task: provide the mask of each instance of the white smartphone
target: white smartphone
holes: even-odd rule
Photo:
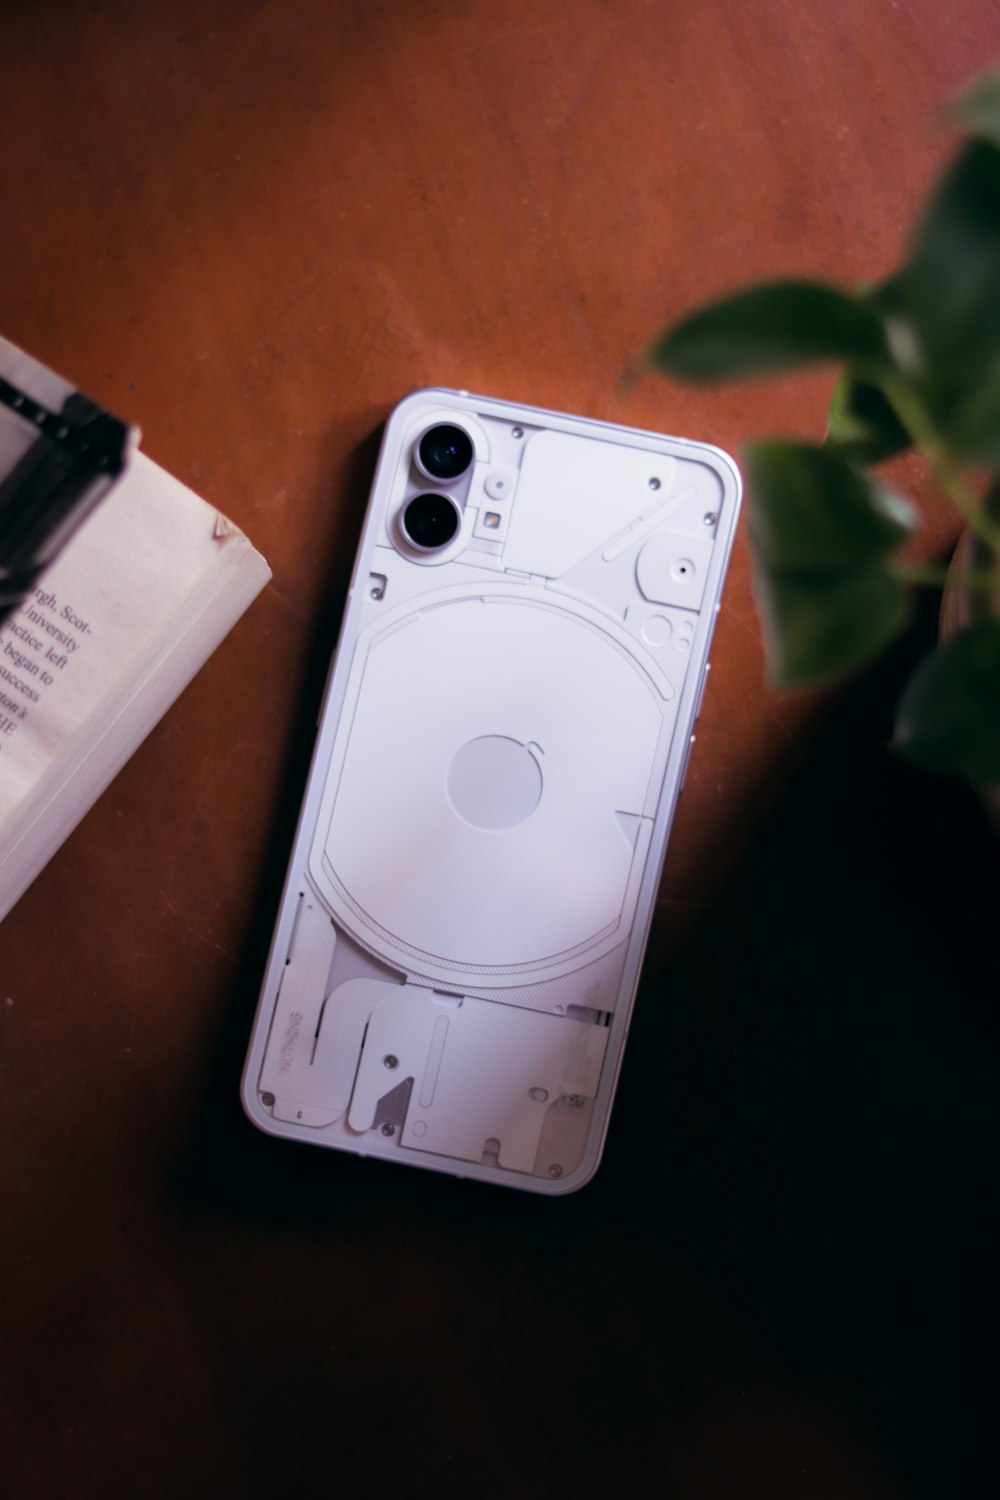
[[[554,1195],[582,1186],[600,1159],[663,862],[708,670],[708,653],[740,500],[740,475],[728,455],[710,446],[444,389],[427,389],[403,399],[386,426],[244,1074],[243,1098],[251,1120],[274,1135]]]

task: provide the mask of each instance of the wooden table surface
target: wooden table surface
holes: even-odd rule
[[[268,1140],[243,1119],[237,1085],[326,669],[385,414],[411,388],[445,384],[707,440],[736,452],[755,433],[821,433],[827,374],[708,390],[620,377],[657,329],[698,301],[755,276],[813,272],[852,283],[888,271],[951,139],[935,112],[1000,50],[997,0],[757,0],[355,0],[183,0],[147,7],[108,0],[12,0],[0,9],[0,330],[143,429],[145,451],[236,519],[274,567],[268,589],[0,928],[4,1487],[11,1496],[452,1496],[905,1497],[977,1494],[977,1444],[992,1409],[977,1373],[996,1246],[990,1097],[996,1093],[996,844],[966,790],[904,770],[884,750],[891,694],[934,633],[930,615],[880,667],[837,692],[779,699],[766,691],[744,546],[738,543],[714,649],[712,671],[602,1170],[581,1194],[553,1202]],[[945,553],[955,531],[931,499],[930,547]]]

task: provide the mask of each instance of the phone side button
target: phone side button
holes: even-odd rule
[[[691,733],[685,752],[684,759],[679,778],[678,797],[684,789],[690,759],[691,751],[695,743],[696,736]]]
[[[696,722],[700,714],[707,684],[709,674],[711,670],[711,661],[706,661],[703,672],[694,714],[694,721]]]

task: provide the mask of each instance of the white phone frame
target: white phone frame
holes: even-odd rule
[[[708,654],[740,505],[741,478],[730,456],[708,445],[453,391],[428,388],[403,399],[386,425],[243,1077],[243,1103],[252,1122],[271,1134],[549,1194],[566,1194],[586,1182],[599,1164],[668,841],[708,671]],[[445,422],[467,432],[474,457],[454,481],[428,479],[413,457],[422,434]],[[433,552],[412,545],[402,518],[415,494],[441,491],[459,520],[455,537]]]

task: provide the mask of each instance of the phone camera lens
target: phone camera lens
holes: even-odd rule
[[[438,550],[448,545],[458,533],[461,523],[459,508],[449,496],[438,493],[424,493],[415,496],[407,503],[402,516],[402,529],[408,540],[419,549],[426,551]]]
[[[472,440],[465,430],[455,425],[443,424],[430,428],[421,438],[417,449],[418,466],[428,477],[446,481],[457,479],[467,470],[473,461],[474,449]]]

